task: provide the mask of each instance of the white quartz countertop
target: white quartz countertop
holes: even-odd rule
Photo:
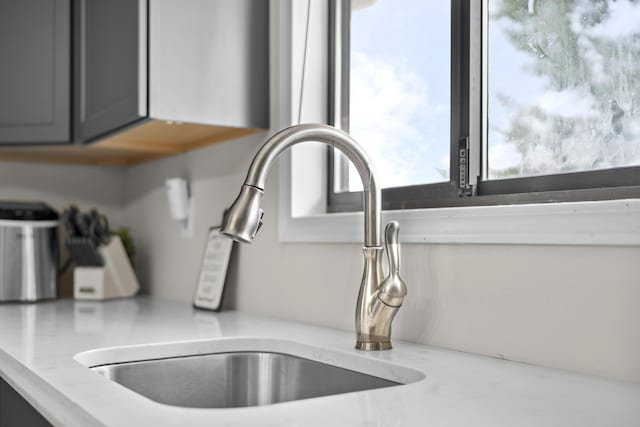
[[[640,426],[640,385],[618,382],[561,371],[397,341],[392,351],[364,352],[353,349],[354,333],[277,320],[238,312],[211,313],[196,310],[186,304],[146,298],[98,303],[64,300],[34,304],[0,305],[0,375],[55,426],[214,426],[492,426]],[[235,340],[290,343],[311,350],[307,356],[316,360],[355,361],[365,369],[369,365],[410,368],[423,374],[425,379],[407,385],[248,408],[220,409],[181,408],[158,403],[137,394],[101,376],[79,363],[77,355],[91,350],[125,346],[151,354],[162,346],[143,347],[148,344],[174,342],[168,348],[185,350],[185,354],[201,354],[222,344],[234,346]],[[117,351],[85,353],[85,360],[102,353],[117,356]]]

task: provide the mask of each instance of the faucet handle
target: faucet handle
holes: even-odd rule
[[[396,221],[390,221],[385,228],[385,247],[387,255],[389,270],[389,276],[394,275],[399,275],[400,264],[399,241],[399,223]]]
[[[381,284],[378,293],[378,298],[388,306],[397,307],[401,305],[407,292],[406,285],[399,275],[400,266],[399,229],[399,225],[397,221],[390,221],[385,228],[385,245],[389,267],[389,272],[388,276]]]

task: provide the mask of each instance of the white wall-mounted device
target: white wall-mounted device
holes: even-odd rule
[[[191,199],[187,180],[183,178],[171,178],[166,180],[166,186],[170,215],[172,219],[179,223],[183,237],[192,237],[192,218]]]

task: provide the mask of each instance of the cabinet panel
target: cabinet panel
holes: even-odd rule
[[[0,143],[68,142],[70,138],[70,0],[0,0]]]
[[[146,91],[147,87],[146,74],[146,19],[146,0],[133,1],[129,0],[76,0],[75,6],[76,10],[74,46],[76,57],[75,71],[78,78],[74,80],[77,86],[75,108],[77,140],[89,141],[134,122],[146,116]]]
[[[149,8],[150,38],[150,114],[153,118],[238,127],[269,128],[269,33],[268,29],[269,5],[268,0],[150,0]]]
[[[52,425],[41,415],[21,396],[10,386],[0,377],[0,427],[48,427]]]
[[[269,0],[0,0],[0,146],[0,159],[5,160],[105,164],[132,164],[175,154],[213,143],[233,139],[269,127]],[[46,142],[71,143],[57,146]]]

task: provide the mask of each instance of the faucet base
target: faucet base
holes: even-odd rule
[[[378,351],[385,350],[389,350],[393,348],[390,341],[385,342],[357,342],[355,348],[359,350]]]

